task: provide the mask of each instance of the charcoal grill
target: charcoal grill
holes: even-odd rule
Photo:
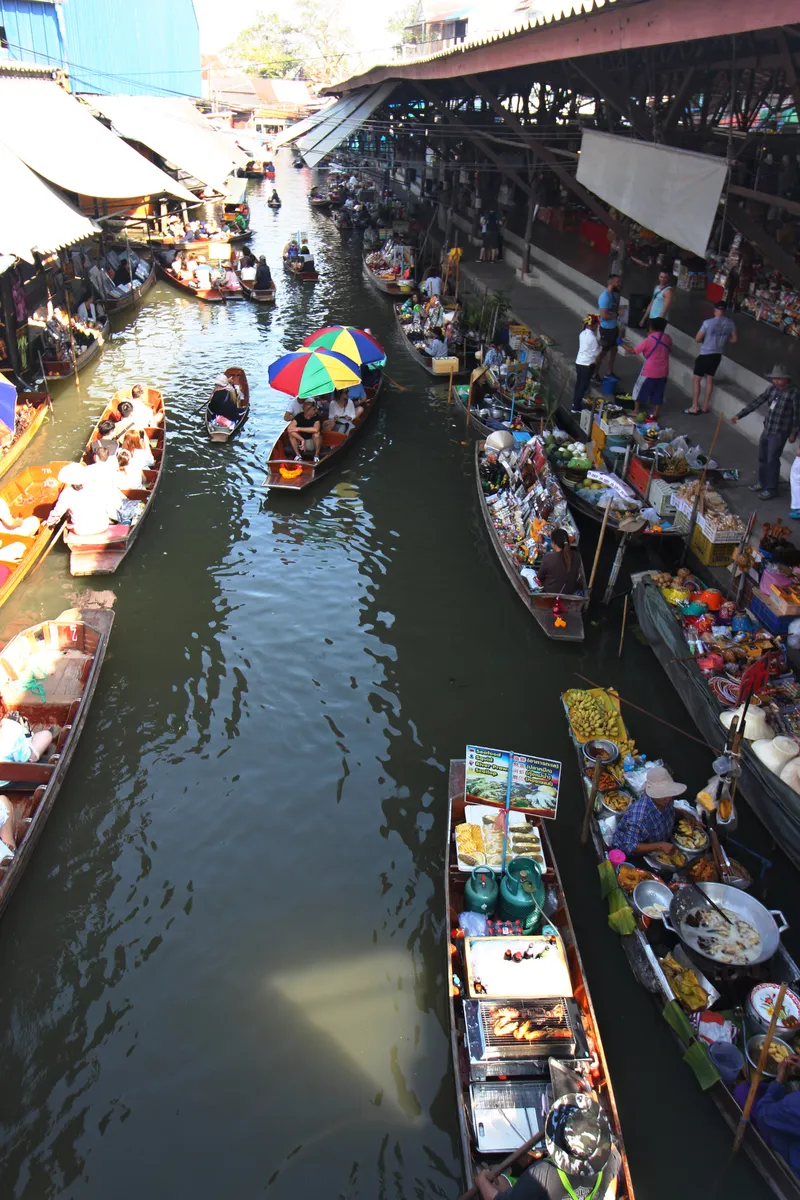
[[[484,1001],[465,1001],[466,1040],[469,1053],[471,1078],[484,1080],[501,1076],[535,1076],[547,1073],[547,1060],[551,1057],[569,1059],[585,1056],[588,1052],[582,1033],[579,1015],[573,1000],[561,997],[522,1002]],[[516,1039],[512,1033],[501,1035],[495,1033],[499,1011],[506,1008],[515,1010],[520,1016],[513,1018],[521,1026],[525,1023],[537,1036],[532,1040]]]

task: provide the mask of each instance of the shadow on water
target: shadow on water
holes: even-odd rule
[[[401,348],[388,301],[362,282],[359,239],[341,237],[328,219],[306,209],[307,172],[293,172],[285,155],[278,172],[284,208],[273,214],[253,188],[254,249],[267,255],[279,285],[276,309],[200,307],[159,284],[141,311],[123,324],[95,369],[57,397],[55,415],[29,461],[77,454],[104,399],[121,383],[144,377],[163,387],[169,410],[168,468],[147,528],[118,578],[72,581],[64,554],[56,551],[4,611],[4,626],[16,629],[100,589],[114,594],[118,618],[90,721],[57,807],[0,930],[0,1041],[8,1082],[4,1092],[0,1186],[6,1197],[270,1196],[386,1200],[458,1196],[460,1184],[446,1024],[445,923],[441,882],[448,764],[470,740],[549,754],[565,762],[563,803],[554,835],[607,1047],[640,1196],[673,1197],[678,1162],[692,1193],[741,1200],[767,1194],[744,1159],[728,1170],[730,1136],[684,1067],[604,922],[593,861],[577,847],[578,780],[557,695],[580,672],[608,683],[686,729],[690,723],[648,648],[630,634],[621,664],[616,657],[619,612],[601,618],[583,647],[555,647],[543,640],[494,563],[475,507],[472,452],[454,410]],[[266,365],[316,326],[340,319],[371,327],[386,343],[392,376],[408,390],[387,389],[381,412],[339,471],[306,496],[267,495],[259,486],[286,401],[266,386]],[[253,414],[236,445],[209,447],[196,410],[221,366],[243,365],[252,384]],[[701,749],[638,716],[629,721],[639,743],[679,763],[691,787],[704,781],[709,764]],[[283,275],[279,250],[297,228],[307,229],[322,279],[305,289]]]

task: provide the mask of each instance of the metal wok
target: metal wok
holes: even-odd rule
[[[769,910],[752,896],[734,887],[722,884],[706,883],[692,887],[683,887],[673,896],[668,917],[663,918],[665,926],[677,935],[688,950],[709,962],[724,966],[740,966],[753,967],[772,958],[780,945],[780,935],[789,927],[784,916],[779,910]],[[699,948],[697,938],[704,936],[704,931],[686,925],[686,918],[694,912],[705,907],[697,893],[698,886],[701,891],[722,908],[742,918],[755,928],[761,939],[761,948],[757,957],[747,961],[746,956],[720,957]]]

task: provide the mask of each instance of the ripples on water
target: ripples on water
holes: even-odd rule
[[[442,863],[448,762],[471,740],[555,754],[572,764],[556,687],[569,686],[587,651],[544,644],[490,557],[475,507],[472,458],[459,421],[398,343],[389,304],[361,281],[360,244],[305,207],[306,176],[284,163],[279,182],[285,206],[274,215],[257,189],[251,194],[257,251],[266,253],[279,283],[276,309],[199,306],[160,284],[137,315],[124,324],[92,373],[57,395],[55,417],[29,461],[77,455],[103,402],[117,386],[141,377],[163,388],[169,408],[168,462],[160,493],[135,552],[118,576],[95,582],[116,597],[117,622],[91,715],[66,786],[0,930],[0,1033],[4,1074],[1,1194],[16,1197],[316,1196],[367,1200],[457,1196],[460,1187],[445,1011]],[[371,327],[387,344],[390,374],[408,390],[387,390],[381,413],[341,469],[304,497],[268,496],[259,486],[286,401],[266,387],[266,364],[317,326],[342,319]],[[657,1198],[674,1194],[653,1167],[675,1096],[687,1118],[709,1123],[708,1145],[727,1144],[709,1104],[695,1092],[606,930],[595,899],[594,867],[574,854],[575,793],[564,797],[557,838],[610,1048],[634,1160]],[[234,446],[208,446],[197,409],[221,367],[244,366],[251,384],[252,417]],[[15,629],[58,612],[92,589],[68,576],[66,554],[57,550],[3,611],[4,627]],[[310,234],[322,281],[305,289],[282,276],[279,251],[299,222]],[[665,1093],[656,1123],[637,1117],[639,1048],[651,1045]],[[615,634],[592,648],[594,672],[615,665]],[[742,1163],[728,1196],[760,1194]],[[637,1062],[629,1062],[631,1020],[637,1023]]]

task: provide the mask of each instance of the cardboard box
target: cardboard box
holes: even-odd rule
[[[431,361],[433,370],[435,374],[448,376],[459,371],[459,361],[457,357],[448,357],[446,358],[432,358]]]

